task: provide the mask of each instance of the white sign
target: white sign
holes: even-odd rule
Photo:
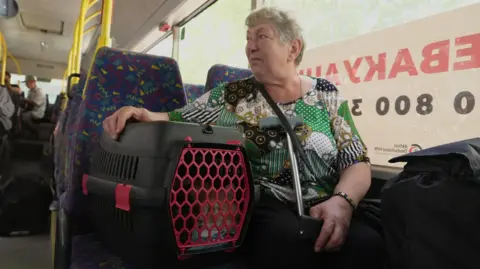
[[[480,4],[474,4],[466,7],[443,13],[434,16],[365,35],[349,40],[313,49],[307,51],[300,69],[301,73],[319,77],[326,77],[337,84],[342,95],[349,100],[349,104],[356,126],[369,149],[369,154],[373,164],[392,166],[387,161],[393,157],[424,148],[480,136],[480,30],[479,26]]]

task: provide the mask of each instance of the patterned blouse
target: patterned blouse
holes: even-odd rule
[[[266,117],[276,116],[259,91],[253,77],[233,82],[218,87],[206,93],[194,102],[181,110],[169,113],[170,121],[187,121],[211,124],[227,127],[239,128],[243,133],[256,184],[260,185],[264,191],[285,202],[295,202],[295,193],[293,187],[292,174],[285,133],[282,128],[267,130],[259,129],[259,120]],[[313,80],[312,88],[301,98],[293,102],[278,105],[287,117],[299,115],[303,117],[303,125],[296,127],[295,131],[304,149],[309,166],[300,159],[298,161],[303,190],[303,198],[306,205],[314,203],[326,195],[331,194],[339,179],[339,175],[341,171],[358,162],[368,162],[367,150],[356,129],[346,101],[340,98],[337,88],[327,80],[319,78]]]

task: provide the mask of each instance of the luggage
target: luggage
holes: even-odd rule
[[[51,189],[45,180],[39,175],[29,174],[6,179],[4,177],[0,182],[0,236],[7,236],[12,233],[19,232],[32,234],[45,233],[49,231],[49,222],[50,212],[49,207],[53,197]]]
[[[478,227],[480,219],[480,137],[435,147],[394,158],[389,162],[406,162],[403,172],[385,184],[382,196],[382,211],[381,216],[389,258],[389,269],[422,269],[426,268],[445,269],[469,269],[479,268],[478,259],[478,252],[480,248],[480,231]]]
[[[178,122],[129,123],[117,142],[113,140],[105,134],[101,137],[98,148],[94,151],[89,173],[83,176],[82,189],[88,200],[90,218],[102,239],[117,255],[141,268],[158,268],[159,264],[171,264],[175,268],[182,265],[190,264],[197,269],[204,255],[195,255],[213,252],[233,251],[240,246],[246,231],[254,200],[254,190],[249,163],[242,145],[242,134],[237,130],[229,128]]]

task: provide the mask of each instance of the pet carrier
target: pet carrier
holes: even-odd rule
[[[249,163],[242,142],[242,134],[236,129],[197,124],[173,122],[130,123],[118,140],[114,141],[106,135],[101,136],[98,148],[94,152],[88,175],[84,175],[82,182],[83,192],[88,198],[90,216],[100,236],[107,245],[122,258],[143,268],[158,267],[160,260],[164,265],[167,261],[177,264],[196,263],[206,255],[196,255],[212,252],[232,251],[239,247],[245,234],[254,200],[254,190]]]

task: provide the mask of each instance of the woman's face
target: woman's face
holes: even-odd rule
[[[292,42],[292,44],[286,44],[281,42],[280,37],[274,26],[270,24],[266,23],[249,28],[247,32],[247,36],[246,55],[253,73],[258,80],[265,82],[273,77],[282,75],[290,71],[298,53],[297,42]]]

